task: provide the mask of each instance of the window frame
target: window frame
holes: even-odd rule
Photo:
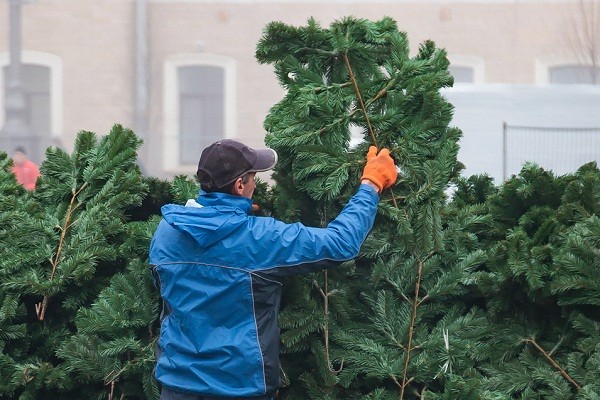
[[[566,83],[558,82],[552,82],[552,75],[553,69],[562,68],[562,69],[567,68],[573,68],[577,69],[582,68],[580,69],[587,68],[591,69],[595,66],[586,64],[576,64],[571,63],[567,64],[564,64],[548,66],[548,83],[553,85],[558,84],[572,84],[595,85],[599,85],[600,82],[596,83],[590,82],[570,82]],[[596,74],[600,71],[600,67],[596,66],[596,71],[586,71],[587,72],[591,72]],[[583,71],[578,71],[578,73],[582,73]]]
[[[49,69],[49,82],[50,132],[48,132],[50,142],[61,143],[61,139],[63,134],[63,93],[62,89],[63,85],[63,65],[61,57],[53,54],[35,51],[22,50],[21,59],[22,64],[41,66]],[[5,89],[5,83],[4,68],[10,64],[10,57],[8,52],[0,53],[0,110],[4,109]],[[0,113],[0,126],[4,126],[5,121],[5,117],[4,113]]]
[[[455,54],[449,54],[448,59],[450,62],[450,66],[469,68],[473,70],[473,82],[455,82],[455,85],[481,84],[485,83],[485,64],[484,60],[480,57],[467,55]]]
[[[177,54],[166,59],[164,63],[164,122],[162,154],[162,164],[163,170],[170,173],[183,174],[194,173],[197,167],[196,163],[192,164],[185,164],[180,161],[180,136],[181,132],[179,116],[180,116],[178,71],[180,67],[219,67],[223,69],[224,75],[223,101],[224,125],[223,138],[230,138],[235,137],[236,120],[235,73],[235,60],[230,57],[205,53],[200,54],[192,53],[188,54]]]
[[[579,85],[598,86],[600,84],[582,83],[551,83],[551,69],[557,67],[579,66],[584,67],[592,67],[592,63],[584,63],[575,58],[567,57],[563,58],[549,57],[541,58],[535,60],[535,82],[539,85]]]

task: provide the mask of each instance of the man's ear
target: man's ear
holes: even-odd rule
[[[244,185],[241,177],[239,178],[237,178],[232,186],[232,194],[234,195],[241,196],[243,192]]]

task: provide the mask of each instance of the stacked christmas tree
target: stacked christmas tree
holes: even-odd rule
[[[157,311],[156,295],[149,290],[149,280],[146,270],[147,245],[155,224],[151,222],[135,222],[127,215],[139,207],[143,198],[148,198],[148,183],[143,180],[136,164],[136,150],[141,142],[131,131],[116,125],[109,134],[99,139],[91,132],[80,132],[72,156],[57,148],[49,148],[41,168],[42,176],[32,194],[16,184],[5,153],[0,158],[0,310],[0,371],[2,378],[0,398],[16,399],[105,398],[149,398],[158,392],[150,373],[153,366],[153,325]]]
[[[311,19],[306,27],[295,28],[281,23],[270,23],[257,48],[257,59],[274,65],[279,81],[288,92],[266,117],[267,143],[278,151],[281,160],[276,173],[276,216],[323,226],[337,214],[356,187],[368,145],[390,148],[401,170],[401,177],[391,191],[383,194],[377,222],[358,259],[339,269],[288,281],[286,303],[281,316],[289,398],[336,399],[428,399],[599,398],[598,373],[600,274],[598,268],[598,209],[600,197],[600,181],[596,165],[584,166],[576,175],[557,178],[531,164],[497,190],[488,177],[457,178],[460,165],[456,159],[460,130],[449,126],[453,108],[440,94],[438,89],[452,84],[445,52],[430,42],[423,43],[415,57],[410,57],[407,36],[388,18],[377,22],[348,18],[323,29]],[[449,202],[444,193],[452,183],[458,186],[454,201]],[[350,131],[360,129],[363,141],[352,147]]]
[[[600,172],[594,163],[582,166],[576,173],[559,177],[534,165],[526,165],[520,174],[498,186],[487,176],[461,177],[457,153],[461,130],[450,126],[452,107],[440,94],[440,89],[452,85],[445,51],[426,41],[412,57],[407,37],[389,17],[376,22],[346,17],[325,29],[311,19],[304,28],[270,23],[257,47],[258,61],[273,64],[278,78],[288,93],[266,117],[267,142],[280,156],[272,189],[261,183],[254,196],[264,214],[321,227],[334,218],[357,188],[368,146],[389,147],[402,174],[396,184],[382,195],[375,225],[358,258],[330,271],[293,277],[285,281],[282,315],[283,399],[600,399]],[[177,177],[169,182],[142,177],[135,163],[139,139],[129,130],[117,125],[104,137],[81,131],[71,155],[57,148],[48,149],[36,191],[27,192],[15,182],[6,153],[0,155],[0,399],[157,399],[159,389],[152,377],[160,302],[147,270],[147,250],[163,204],[194,197],[199,187],[190,177]],[[445,195],[451,185],[456,189],[451,199]]]

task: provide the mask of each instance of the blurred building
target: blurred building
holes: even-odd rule
[[[383,1],[185,0],[21,0],[21,71],[30,143],[62,146],[70,152],[78,131],[85,130],[106,134],[114,122],[130,127],[145,141],[139,157],[146,173],[166,178],[178,173],[194,173],[201,148],[221,137],[234,137],[256,146],[263,145],[264,131],[262,123],[270,107],[282,98],[283,90],[278,85],[271,66],[258,64],[253,54],[266,24],[275,20],[302,26],[312,16],[325,27],[333,21],[349,15],[376,20],[388,15],[396,20],[401,30],[407,31],[414,53],[422,41],[430,39],[447,50],[456,84],[446,95],[457,106],[455,124],[465,132],[461,157],[469,173],[488,172],[500,179],[497,161],[502,163],[502,122],[538,125],[600,127],[600,32],[591,30],[600,28],[600,5],[594,1],[562,0]],[[6,73],[9,62],[9,5],[12,0],[0,0],[0,110],[4,110]],[[0,137],[2,147],[15,146],[19,138]],[[40,162],[44,150],[35,150],[31,158]],[[5,112],[0,112],[0,129],[4,124]],[[550,98],[551,105],[536,108]]]

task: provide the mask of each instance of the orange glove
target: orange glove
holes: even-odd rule
[[[367,179],[377,186],[380,192],[384,189],[388,188],[395,183],[398,173],[396,167],[388,149],[384,148],[377,155],[377,149],[375,146],[371,146],[366,156],[367,162],[364,168],[361,179]]]

